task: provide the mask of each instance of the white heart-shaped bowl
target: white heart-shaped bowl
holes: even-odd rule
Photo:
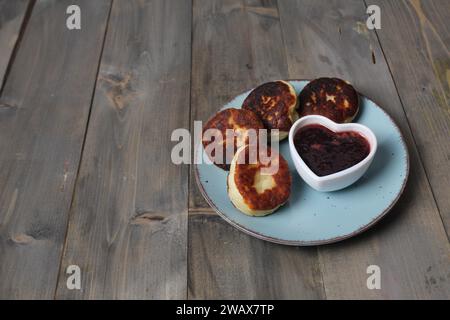
[[[356,182],[368,169],[373,159],[377,149],[377,139],[373,132],[366,126],[356,123],[346,123],[342,124],[336,123],[325,117],[317,115],[309,115],[301,118],[294,123],[289,132],[289,146],[290,154],[297,171],[304,181],[313,188],[323,192],[339,190],[344,188]],[[370,146],[370,151],[367,157],[360,162],[349,168],[326,176],[318,176],[309,168],[300,156],[297,151],[294,144],[294,137],[297,131],[303,127],[314,124],[317,124],[325,127],[336,133],[348,131],[354,131],[366,138]]]

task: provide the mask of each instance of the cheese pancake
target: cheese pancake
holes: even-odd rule
[[[214,149],[210,152],[207,152],[208,156],[213,163],[224,170],[228,170],[232,159],[231,156],[228,162],[226,158],[227,151],[226,153],[227,148],[233,148],[232,157],[237,150],[237,149],[245,144],[249,143],[248,130],[253,128],[258,134],[258,130],[265,129],[261,121],[256,114],[248,110],[229,108],[219,112],[209,119],[203,128],[202,143],[205,149],[213,142],[217,143],[222,151],[222,154],[216,153]],[[213,139],[206,134],[209,129],[216,129],[221,134],[222,139],[217,141]],[[228,129],[232,129],[237,134],[231,136],[226,134]]]
[[[293,123],[299,118],[296,110],[297,104],[297,96],[293,87],[290,83],[280,80],[277,81],[265,83],[252,90],[243,103],[242,108],[245,109],[254,111],[261,119],[266,129],[270,130],[275,129],[279,130],[278,134],[271,132],[271,139],[276,140],[282,140],[288,136],[288,133]]]
[[[264,146],[268,161],[262,161],[258,155],[255,162],[251,163],[250,151],[254,149],[247,145],[240,148],[236,153],[233,159],[227,181],[228,185],[228,194],[231,201],[236,208],[247,215],[254,216],[264,216],[272,213],[285,203],[289,198],[291,190],[291,176],[287,162],[279,153],[274,151]]]
[[[342,123],[351,122],[355,117],[359,109],[359,103],[358,94],[354,88],[349,83],[337,78],[319,78],[308,83],[301,92],[299,96],[299,103],[298,112],[300,117],[310,115],[321,115],[326,117],[337,123]]]

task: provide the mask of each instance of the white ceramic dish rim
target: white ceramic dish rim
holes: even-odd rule
[[[364,125],[357,123],[346,123],[342,124],[336,123],[325,117],[317,115],[309,115],[311,116],[306,116],[299,119],[293,124],[290,130],[288,140],[289,138],[290,151],[292,159],[299,163],[307,175],[317,182],[332,181],[338,180],[352,174],[373,160],[377,147],[377,140],[375,135],[371,129]],[[303,160],[296,150],[293,140],[296,132],[303,127],[308,125],[312,125],[317,124],[322,125],[336,133],[348,131],[355,131],[362,135],[369,142],[370,148],[369,154],[361,161],[353,166],[338,172],[324,176],[319,176],[315,174]]]

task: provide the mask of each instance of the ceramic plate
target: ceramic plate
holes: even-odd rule
[[[280,152],[288,162],[293,179],[292,184],[291,196],[288,202],[273,214],[265,217],[250,217],[237,210],[230,201],[227,194],[227,172],[204,161],[195,165],[196,178],[200,189],[206,200],[217,213],[233,226],[257,238],[277,243],[291,245],[316,245],[336,242],[353,236],[367,229],[381,219],[393,206],[400,196],[405,186],[409,171],[409,159],[404,140],[399,129],[387,113],[376,104],[364,96],[360,96],[360,113],[354,121],[368,126],[376,135],[378,142],[378,149],[372,164],[363,177],[354,184],[342,190],[331,192],[318,192],[307,185],[296,172],[289,153],[288,138],[280,142]],[[230,101],[224,108],[240,108],[249,91]],[[298,94],[309,81],[290,81]],[[206,156],[201,143],[197,143],[195,150],[197,160]]]

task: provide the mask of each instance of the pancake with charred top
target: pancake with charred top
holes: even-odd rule
[[[358,94],[353,86],[343,80],[336,78],[318,78],[307,84],[301,92],[298,99],[299,100],[298,113],[300,117],[310,115],[321,115],[326,117],[337,123],[342,123],[351,122],[355,117],[359,109],[359,105]]]
[[[245,109],[254,111],[261,119],[266,129],[270,130],[275,129],[279,130],[277,135],[274,130],[270,135],[272,140],[282,140],[287,137],[289,131],[293,123],[298,119],[298,115],[296,111],[297,103],[297,96],[294,89],[290,83],[281,80],[272,82],[265,83],[252,90],[243,103],[242,108]]]
[[[247,145],[240,148],[236,153],[233,159],[227,181],[229,198],[235,207],[242,212],[251,216],[264,216],[272,213],[285,203],[289,198],[291,190],[291,177],[288,165],[285,159],[277,152],[268,147],[264,147],[263,156],[259,156],[258,152],[253,148]],[[257,153],[252,162],[251,152]]]
[[[249,143],[249,129],[254,129],[257,135],[259,129],[264,129],[263,124],[256,114],[248,110],[231,108],[220,111],[207,121],[203,128],[202,143],[206,151],[211,142],[217,143],[216,148],[211,148],[211,152],[206,152],[213,163],[224,170],[229,170],[230,165],[232,158],[231,156],[227,164],[226,158],[227,152],[227,148],[233,148],[232,156],[242,145]],[[216,129],[222,138],[218,140],[207,134],[208,129]],[[227,135],[227,129],[232,129],[236,133],[233,135]],[[221,154],[214,152],[217,150],[222,150]]]

